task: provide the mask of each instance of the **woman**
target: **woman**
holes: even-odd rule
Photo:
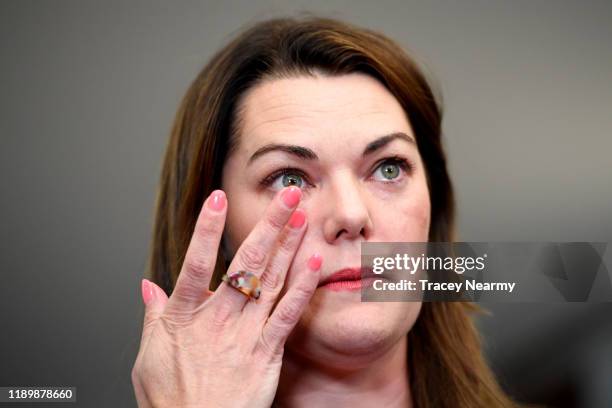
[[[475,407],[512,406],[484,362],[475,329],[468,314],[475,307],[466,303],[360,302],[360,242],[400,241],[404,242],[453,241],[454,199],[441,141],[441,110],[423,74],[403,49],[381,34],[330,19],[309,17],[304,19],[276,19],[253,25],[216,54],[191,85],[177,114],[165,158],[158,200],[150,269],[152,281],[142,280],[145,315],[141,347],[131,374],[139,406],[310,406]]]

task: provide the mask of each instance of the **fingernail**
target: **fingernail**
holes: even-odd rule
[[[299,228],[303,225],[304,225],[306,217],[304,210],[300,209],[296,209],[292,214],[288,222],[291,227],[294,228]]]
[[[312,271],[316,271],[320,269],[322,262],[322,256],[318,254],[314,254],[308,261],[308,266]]]
[[[226,204],[226,198],[224,192],[221,190],[216,190],[210,195],[209,199],[208,204],[211,209],[215,211],[222,211],[224,208]]]
[[[298,187],[292,186],[285,189],[281,196],[282,200],[286,206],[290,209],[296,207],[300,200],[301,196],[301,189]]]
[[[141,290],[144,303],[147,305],[150,303],[154,296],[154,288],[150,281],[146,279],[142,279],[141,284]]]

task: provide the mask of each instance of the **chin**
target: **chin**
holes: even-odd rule
[[[288,347],[297,353],[312,360],[327,364],[331,363],[346,368],[367,365],[388,350],[406,335],[416,320],[420,310],[420,303],[392,302],[360,302],[358,293],[357,300],[347,301],[336,296],[327,296],[323,299],[315,297],[288,341]]]

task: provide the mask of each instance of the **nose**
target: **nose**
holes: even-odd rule
[[[326,217],[324,221],[324,235],[328,243],[332,244],[341,239],[348,239],[352,240],[362,238],[367,239],[371,232],[371,219],[368,207],[366,192],[364,192],[358,180],[357,180],[347,172],[339,175],[328,185],[329,189],[324,196],[325,201],[322,205],[326,208]]]

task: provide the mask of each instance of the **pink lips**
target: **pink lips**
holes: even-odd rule
[[[358,290],[364,286],[369,286],[374,279],[374,275],[364,269],[362,278],[362,268],[346,268],[340,270],[325,278],[319,283],[318,287],[319,287],[335,291],[350,290]]]

